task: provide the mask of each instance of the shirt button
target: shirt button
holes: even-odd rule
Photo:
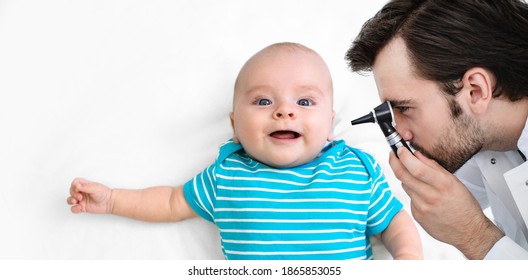
[[[495,164],[496,163],[496,159],[495,158],[491,158],[491,162],[490,160],[491,164]]]
[[[528,186],[528,179],[525,183],[526,186]]]

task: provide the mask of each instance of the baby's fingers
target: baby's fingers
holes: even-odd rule
[[[82,190],[79,190],[79,187],[72,185],[72,187],[70,189],[70,196],[68,199],[68,203],[73,200],[78,201],[70,204],[75,204],[83,200],[83,197]]]
[[[78,204],[79,202],[79,200],[72,196],[71,196],[67,198],[67,204],[72,205]]]
[[[84,212],[83,209],[83,208],[80,204],[76,204],[71,207],[71,212],[74,213],[79,213]]]
[[[79,200],[72,196],[71,196],[67,198],[67,203],[70,205],[72,205],[70,209],[71,209],[71,212],[76,213],[85,212],[84,207],[85,203]]]

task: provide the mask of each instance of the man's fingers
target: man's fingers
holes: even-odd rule
[[[427,157],[422,153],[418,151],[417,150],[414,154],[418,159],[430,167],[434,169],[443,169],[443,167],[434,160]]]
[[[429,181],[431,180],[424,180],[424,176],[426,178],[435,174],[426,172],[434,172],[434,171],[414,156],[411,152],[404,148],[400,148],[398,151],[398,158],[392,151],[389,158],[389,162],[396,177],[401,183],[402,187],[412,201],[417,202],[422,200],[430,192],[433,185]]]
[[[400,156],[400,158],[398,158],[392,151],[389,156],[389,163],[397,179],[401,181],[402,182],[407,182],[414,179],[412,175],[409,171],[408,169],[402,161]]]
[[[414,155],[408,150],[404,148],[398,148],[398,155],[399,159],[410,175],[412,177],[428,185],[435,185],[437,180],[435,176],[439,172],[445,170],[434,161],[426,157],[418,151]]]
[[[390,151],[389,159],[389,163],[392,169],[394,174],[398,180],[402,183],[402,186],[405,192],[412,198],[416,189],[411,186],[415,186],[418,183],[416,179],[412,176],[406,168],[394,153]]]
[[[407,170],[415,177],[421,178],[425,173],[424,166],[425,165],[408,150],[404,148],[399,148],[397,152],[400,160]]]

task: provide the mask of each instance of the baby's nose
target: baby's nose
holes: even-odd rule
[[[285,118],[293,118],[296,116],[295,111],[295,110],[293,107],[286,104],[281,104],[283,105],[278,106],[274,113],[274,117],[278,119]]]
[[[278,118],[285,118],[290,117],[288,118],[293,118],[295,117],[295,113],[293,112],[288,112],[279,111],[275,112],[275,117]]]

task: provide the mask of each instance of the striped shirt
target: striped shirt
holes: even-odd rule
[[[270,167],[250,158],[239,145],[229,141],[220,148],[219,156],[215,163],[207,168],[184,185],[184,194],[191,207],[202,217],[218,226],[220,232],[223,252],[226,259],[313,259],[372,259],[372,249],[368,237],[383,232],[396,213],[401,210],[402,205],[392,194],[380,167],[371,155],[345,145],[343,140],[333,142],[325,148],[317,159],[311,162],[294,168],[282,169]]]

